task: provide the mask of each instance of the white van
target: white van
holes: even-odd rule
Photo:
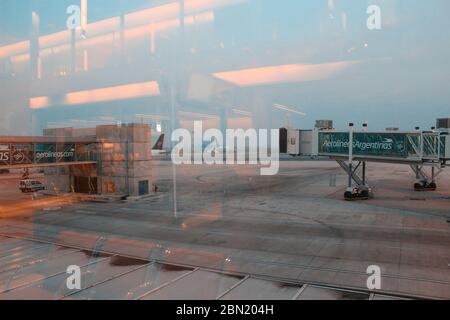
[[[42,190],[45,190],[45,188],[43,184],[39,181],[30,179],[20,180],[20,189],[23,193],[30,192],[34,192]]]

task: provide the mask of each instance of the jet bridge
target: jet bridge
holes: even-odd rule
[[[378,162],[404,164],[410,166],[416,177],[414,187],[415,191],[427,191],[436,190],[437,186],[436,179],[450,159],[450,137],[449,133],[439,131],[425,132],[416,131],[412,132],[381,132],[357,131],[351,125],[349,131],[319,130],[302,130],[288,129],[288,140],[282,143],[287,143],[286,149],[290,155],[325,156],[335,160],[348,175],[348,184],[344,196],[346,200],[367,199],[373,197],[373,191],[367,179],[366,171],[368,162]],[[298,147],[289,145],[298,143]],[[295,153],[290,153],[289,150],[295,150]]]

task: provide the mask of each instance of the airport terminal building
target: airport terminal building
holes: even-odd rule
[[[85,128],[81,129],[67,128],[45,129],[43,136],[23,137],[0,137],[0,165],[3,169],[28,168],[44,168],[44,181],[47,191],[56,194],[72,192],[113,197],[133,197],[144,196],[150,193],[152,186],[151,162],[152,158],[151,131],[150,126],[143,124],[124,124],[122,125],[101,125],[94,128]]]

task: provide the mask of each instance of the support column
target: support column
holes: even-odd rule
[[[348,188],[351,189],[352,187],[352,163],[349,162],[348,177]]]
[[[366,163],[364,160],[362,164],[363,165],[362,170],[362,178],[363,186],[366,186]]]

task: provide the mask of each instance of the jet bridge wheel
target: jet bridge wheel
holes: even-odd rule
[[[428,186],[430,190],[434,190],[433,191],[437,189],[437,187],[436,183],[432,182],[428,185]]]
[[[429,182],[424,181],[422,182],[418,182],[414,184],[414,190],[417,191],[435,191],[437,188],[437,186],[435,182],[427,183]]]
[[[367,199],[370,197],[369,191],[367,190],[362,190],[360,193],[361,197]]]
[[[353,200],[353,193],[349,191],[346,191],[344,194],[344,196],[345,200],[349,201]]]
[[[422,191],[426,188],[424,188],[424,184],[422,183],[415,183],[414,186],[414,190],[417,191]]]
[[[372,191],[364,189],[355,188],[353,191],[346,191],[344,194],[344,199],[347,201],[363,200],[367,200],[374,197]]]

